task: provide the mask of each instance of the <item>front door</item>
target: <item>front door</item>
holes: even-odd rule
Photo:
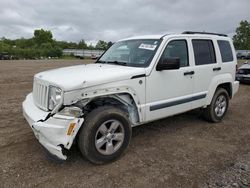
[[[190,46],[189,42],[185,39],[171,39],[167,44],[160,58],[180,58],[180,69],[172,70],[168,70],[156,71],[156,68],[153,69],[151,73],[146,79],[146,121],[149,121],[157,119],[186,111],[192,108],[191,101],[195,99],[193,95],[193,87],[194,83],[193,76],[193,66],[190,66],[190,56],[188,46]]]

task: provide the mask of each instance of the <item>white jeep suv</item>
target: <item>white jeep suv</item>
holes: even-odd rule
[[[176,34],[133,37],[121,40],[112,45],[95,63],[62,68],[39,73],[34,76],[33,92],[28,94],[23,104],[23,113],[38,140],[49,153],[58,159],[65,160],[73,142],[77,141],[80,151],[87,159],[96,164],[102,164],[115,160],[122,154],[129,144],[132,132],[132,127],[198,108],[203,109],[205,118],[212,122],[220,122],[226,114],[230,100],[238,90],[240,84],[235,80],[236,54],[231,39],[225,35],[221,34],[198,32],[185,32],[181,34]]]

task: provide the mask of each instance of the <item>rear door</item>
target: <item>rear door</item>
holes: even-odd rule
[[[203,106],[206,104],[206,97],[208,93],[209,88],[212,81],[213,77],[219,74],[221,70],[221,64],[216,57],[216,50],[214,43],[217,42],[209,38],[200,39],[193,38],[192,40],[193,54],[195,66],[194,69],[195,74],[194,75],[194,94],[200,96],[200,99],[193,102],[192,107],[195,108]]]

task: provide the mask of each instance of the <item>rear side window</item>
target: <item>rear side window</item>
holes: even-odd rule
[[[162,58],[179,58],[180,60],[180,67],[182,67],[189,66],[188,49],[186,40],[174,40],[169,42],[163,53]]]
[[[233,61],[233,55],[231,47],[229,42],[227,41],[222,40],[218,40],[217,42],[219,47],[222,59],[222,62],[228,62]]]
[[[213,44],[214,43],[210,40],[201,40],[193,39],[192,41],[194,52],[195,59],[195,63],[196,65],[200,65],[211,64],[216,63],[216,59],[215,52]]]

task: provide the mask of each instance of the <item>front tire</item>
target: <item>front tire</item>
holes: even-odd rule
[[[128,146],[130,141],[132,132],[130,122],[127,113],[120,109],[115,107],[109,106],[102,106],[104,107],[99,107],[90,112],[85,119],[83,126],[80,131],[78,141],[78,145],[81,152],[88,160],[95,164],[102,164],[114,161],[119,158],[124,151]]]
[[[228,93],[225,89],[221,88],[217,89],[214,95],[210,105],[206,108],[203,115],[205,119],[211,122],[218,123],[216,122],[221,122],[224,117],[226,114],[229,104],[229,97]]]

